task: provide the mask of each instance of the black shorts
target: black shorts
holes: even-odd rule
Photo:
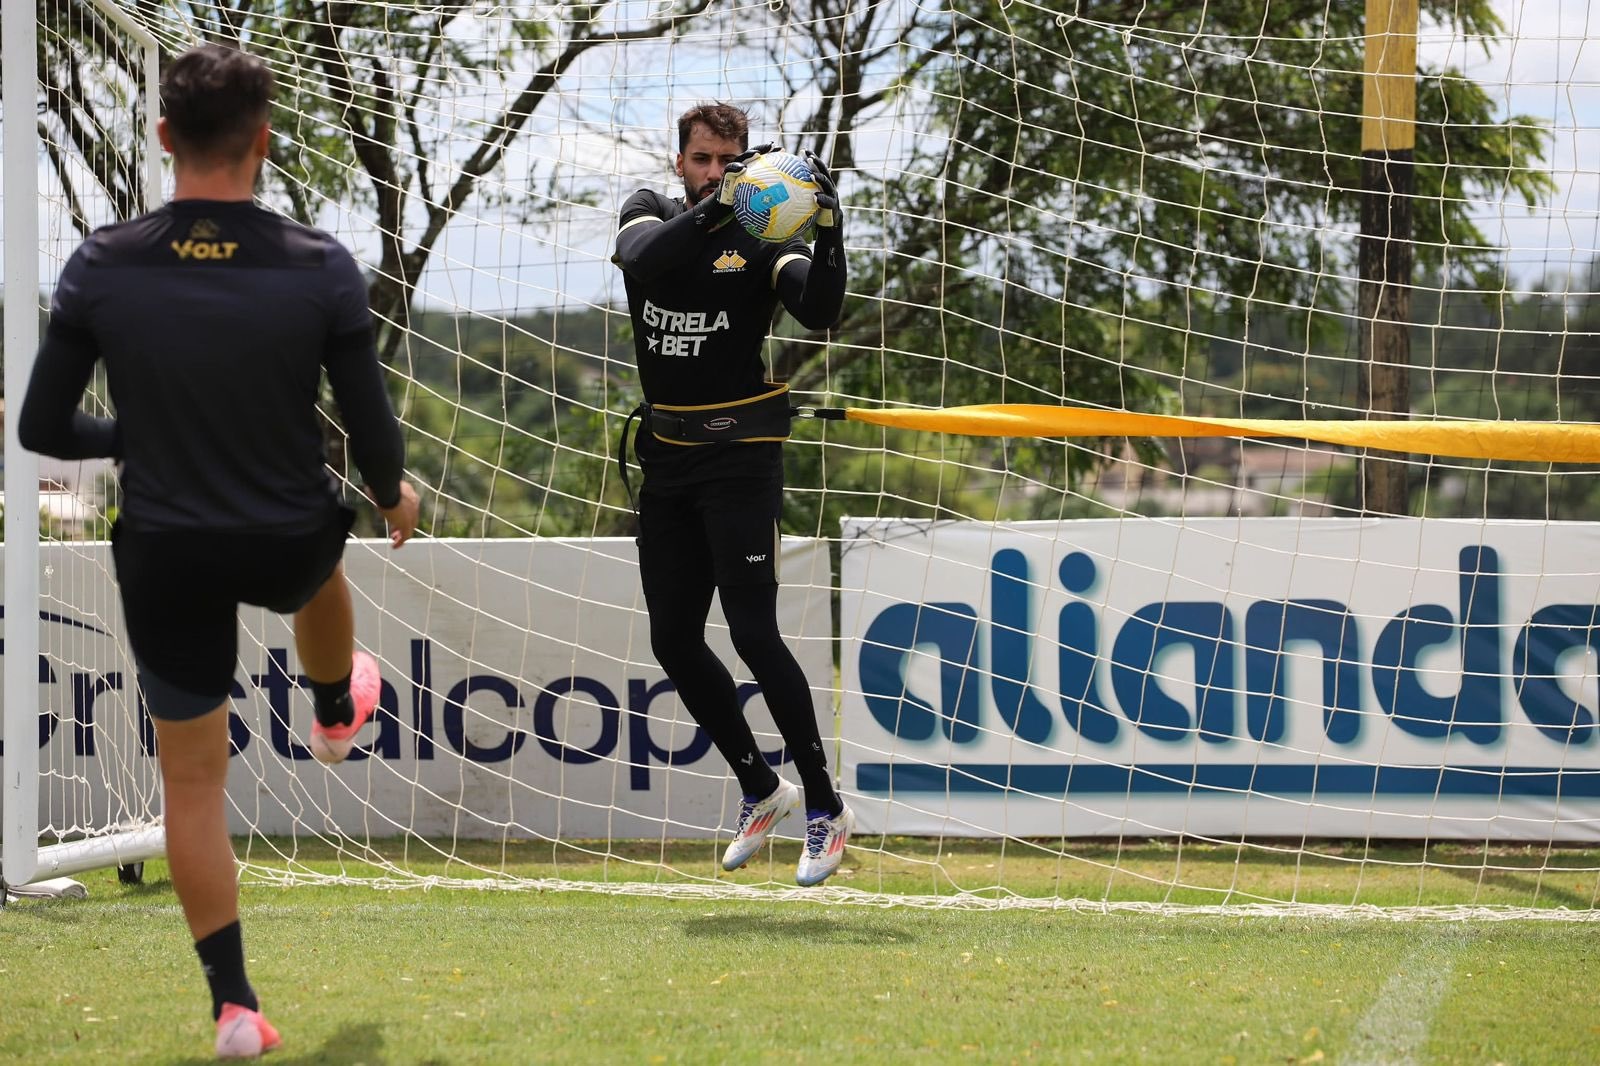
[[[119,522],[112,534],[112,549],[128,635],[151,716],[168,720],[186,720],[205,714],[222,703],[231,692],[238,659],[238,606],[242,603],[289,615],[301,609],[321,588],[339,564],[356,513],[340,505],[319,530],[300,534],[185,531],[136,532]]]
[[[774,584],[778,582],[779,523],[783,496],[782,468],[755,476],[718,478],[695,484],[653,489],[647,476],[639,498],[639,557],[642,586],[647,597],[716,587]]]

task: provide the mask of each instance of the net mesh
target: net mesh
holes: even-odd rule
[[[302,760],[309,710],[281,620],[245,618],[231,792],[253,877],[786,896],[778,858],[727,879],[714,864],[738,791],[652,663],[630,556],[631,513],[616,474],[616,434],[638,398],[630,325],[611,252],[618,204],[639,186],[675,193],[676,115],[703,99],[747,105],[754,135],[829,158],[842,190],[851,282],[842,321],[823,334],[778,321],[765,356],[803,403],[860,407],[1033,403],[1208,416],[1310,419],[1385,416],[1384,385],[1369,368],[1376,322],[1362,296],[1363,98],[1368,39],[1359,6],[1283,0],[1231,10],[1176,4],[687,3],[446,7],[407,4],[136,5],[121,12],[171,55],[202,39],[239,43],[272,65],[280,87],[261,202],[345,240],[368,272],[379,341],[431,540],[392,556],[377,542],[351,546],[362,639],[390,681],[373,757],[331,773]],[[993,439],[806,421],[787,447],[785,631],[801,651],[848,800],[870,815],[832,899],[1074,907],[1384,907],[1384,913],[1592,913],[1600,864],[1570,844],[1592,841],[1596,657],[1587,614],[1600,596],[1586,544],[1591,468],[1374,453],[1296,441],[1170,438]],[[1417,37],[1415,146],[1404,163],[1411,208],[1407,409],[1418,417],[1599,423],[1600,85],[1581,59],[1595,32],[1577,5],[1424,2]],[[99,628],[110,650],[79,664],[73,627],[50,661],[49,832],[68,836],[126,815],[68,794],[107,793],[145,819],[157,806],[104,548],[92,545],[117,505],[105,468],[81,468],[62,486],[83,518],[49,521],[44,609]],[[43,253],[54,268],[89,228],[136,213],[149,194],[146,65],[133,39],[98,7],[58,2],[40,7]],[[973,768],[1119,767],[1126,781],[1084,797],[1039,769],[1029,785]],[[1494,776],[1490,795],[1436,772],[1433,788],[1383,778],[1388,765]],[[1471,710],[1477,640],[1495,643],[1493,712]],[[1240,743],[1242,777],[1210,778],[1208,729]],[[1370,774],[1334,794],[1268,780],[1280,762],[1321,779]],[[755,687],[739,673],[763,745],[784,758]],[[1364,471],[1398,471],[1402,492],[1378,499]],[[1554,776],[1519,793],[1503,783],[1520,769]],[[738,671],[726,629],[714,618],[713,646]],[[1538,662],[1537,639],[1582,630]],[[1368,749],[1336,739],[1346,711]],[[1129,767],[1158,767],[1159,797]],[[331,406],[331,459],[347,471]],[[1492,561],[1500,614],[1484,613]]]

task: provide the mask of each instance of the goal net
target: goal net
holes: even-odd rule
[[[41,6],[38,51],[99,72],[54,84],[40,66],[39,254],[42,288],[85,229],[139,208],[148,162],[137,29],[169,57],[202,39],[240,44],[271,64],[280,82],[261,203],[340,236],[367,269],[379,346],[424,504],[423,536],[396,554],[376,538],[349,546],[360,642],[381,660],[386,684],[377,724],[348,764],[324,769],[303,748],[312,717],[284,619],[244,612],[229,797],[247,876],[277,882],[337,879],[391,886],[448,884],[950,905],[1593,917],[1600,886],[1600,578],[1593,439],[1600,430],[1600,86],[1582,59],[1596,32],[1577,12],[1529,2],[1182,5],[608,2],[580,7],[141,3],[114,21],[78,2]],[[843,870],[820,891],[792,888],[798,818],[743,872],[719,871],[739,790],[651,655],[616,437],[640,396],[620,275],[610,261],[618,206],[637,187],[681,192],[671,166],[681,111],[713,98],[747,106],[754,136],[830,159],[842,191],[850,289],[837,327],[810,333],[781,316],[765,349],[770,369],[807,406],[875,411],[1014,405],[1206,418],[1361,423],[1357,442],[1095,429],[1067,435],[949,432],[801,418],[788,445],[780,622],[807,674],[842,792],[860,821]],[[18,716],[39,714],[40,832],[72,839],[125,819],[159,822],[147,728],[125,655],[104,536],[116,490],[98,471],[62,487],[88,519],[42,523],[38,706],[6,714],[6,765],[19,755]],[[1553,424],[1577,461],[1530,461],[1470,447],[1477,422]],[[782,743],[715,610],[707,639],[732,669],[769,762],[788,773]],[[1430,452],[1400,450],[1381,431],[1393,419],[1450,422]],[[101,93],[118,102],[90,137],[74,136]],[[347,473],[331,406],[331,459]]]
[[[120,637],[121,619],[104,539],[117,509],[115,482],[110,461],[64,462],[30,455],[15,445],[15,406],[6,420],[5,677],[3,725],[5,784],[0,789],[1,879],[14,886],[105,866],[117,866],[130,878],[163,847],[153,731],[139,716],[132,659]],[[162,172],[155,129],[160,45],[151,31],[110,2],[40,4],[36,26],[9,19],[5,34],[5,394],[20,407],[45,306],[39,283],[51,284],[78,241],[96,227],[129,218],[162,201]],[[98,374],[85,403],[101,414],[107,411],[103,374]]]

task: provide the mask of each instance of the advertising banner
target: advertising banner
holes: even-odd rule
[[[842,773],[863,827],[871,832],[1046,837],[1170,835],[1600,840],[1600,740],[1596,739],[1600,526],[1575,523],[1325,519],[1145,519],[1012,523],[846,520],[841,558]]]
[[[331,769],[314,762],[305,746],[313,718],[309,690],[301,687],[290,621],[255,608],[242,610],[231,726],[235,751],[229,777],[232,829],[279,833],[331,830],[378,837],[407,832],[455,837],[660,838],[706,836],[729,824],[740,793],[725,764],[679,704],[674,689],[653,659],[632,539],[415,540],[397,552],[381,541],[351,542],[344,556],[356,603],[358,643],[379,658],[384,680],[380,714],[347,762]],[[154,738],[120,634],[122,625],[107,545],[46,546],[42,558],[39,735],[41,821],[59,831],[96,827],[155,802]],[[828,549],[826,542],[788,537],[781,545],[779,623],[811,684],[824,735],[832,735],[834,670]],[[774,764],[786,758],[757,688],[736,656],[715,602],[707,639],[735,677],[758,738]]]

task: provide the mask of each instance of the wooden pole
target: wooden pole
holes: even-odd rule
[[[1418,0],[1366,0],[1365,70],[1363,100],[1361,226],[1358,257],[1359,283],[1358,311],[1363,403],[1372,418],[1403,418],[1409,415],[1411,273],[1413,266],[1413,214]],[[1363,508],[1367,513],[1406,514],[1410,510],[1406,459],[1369,453],[1363,464]]]

